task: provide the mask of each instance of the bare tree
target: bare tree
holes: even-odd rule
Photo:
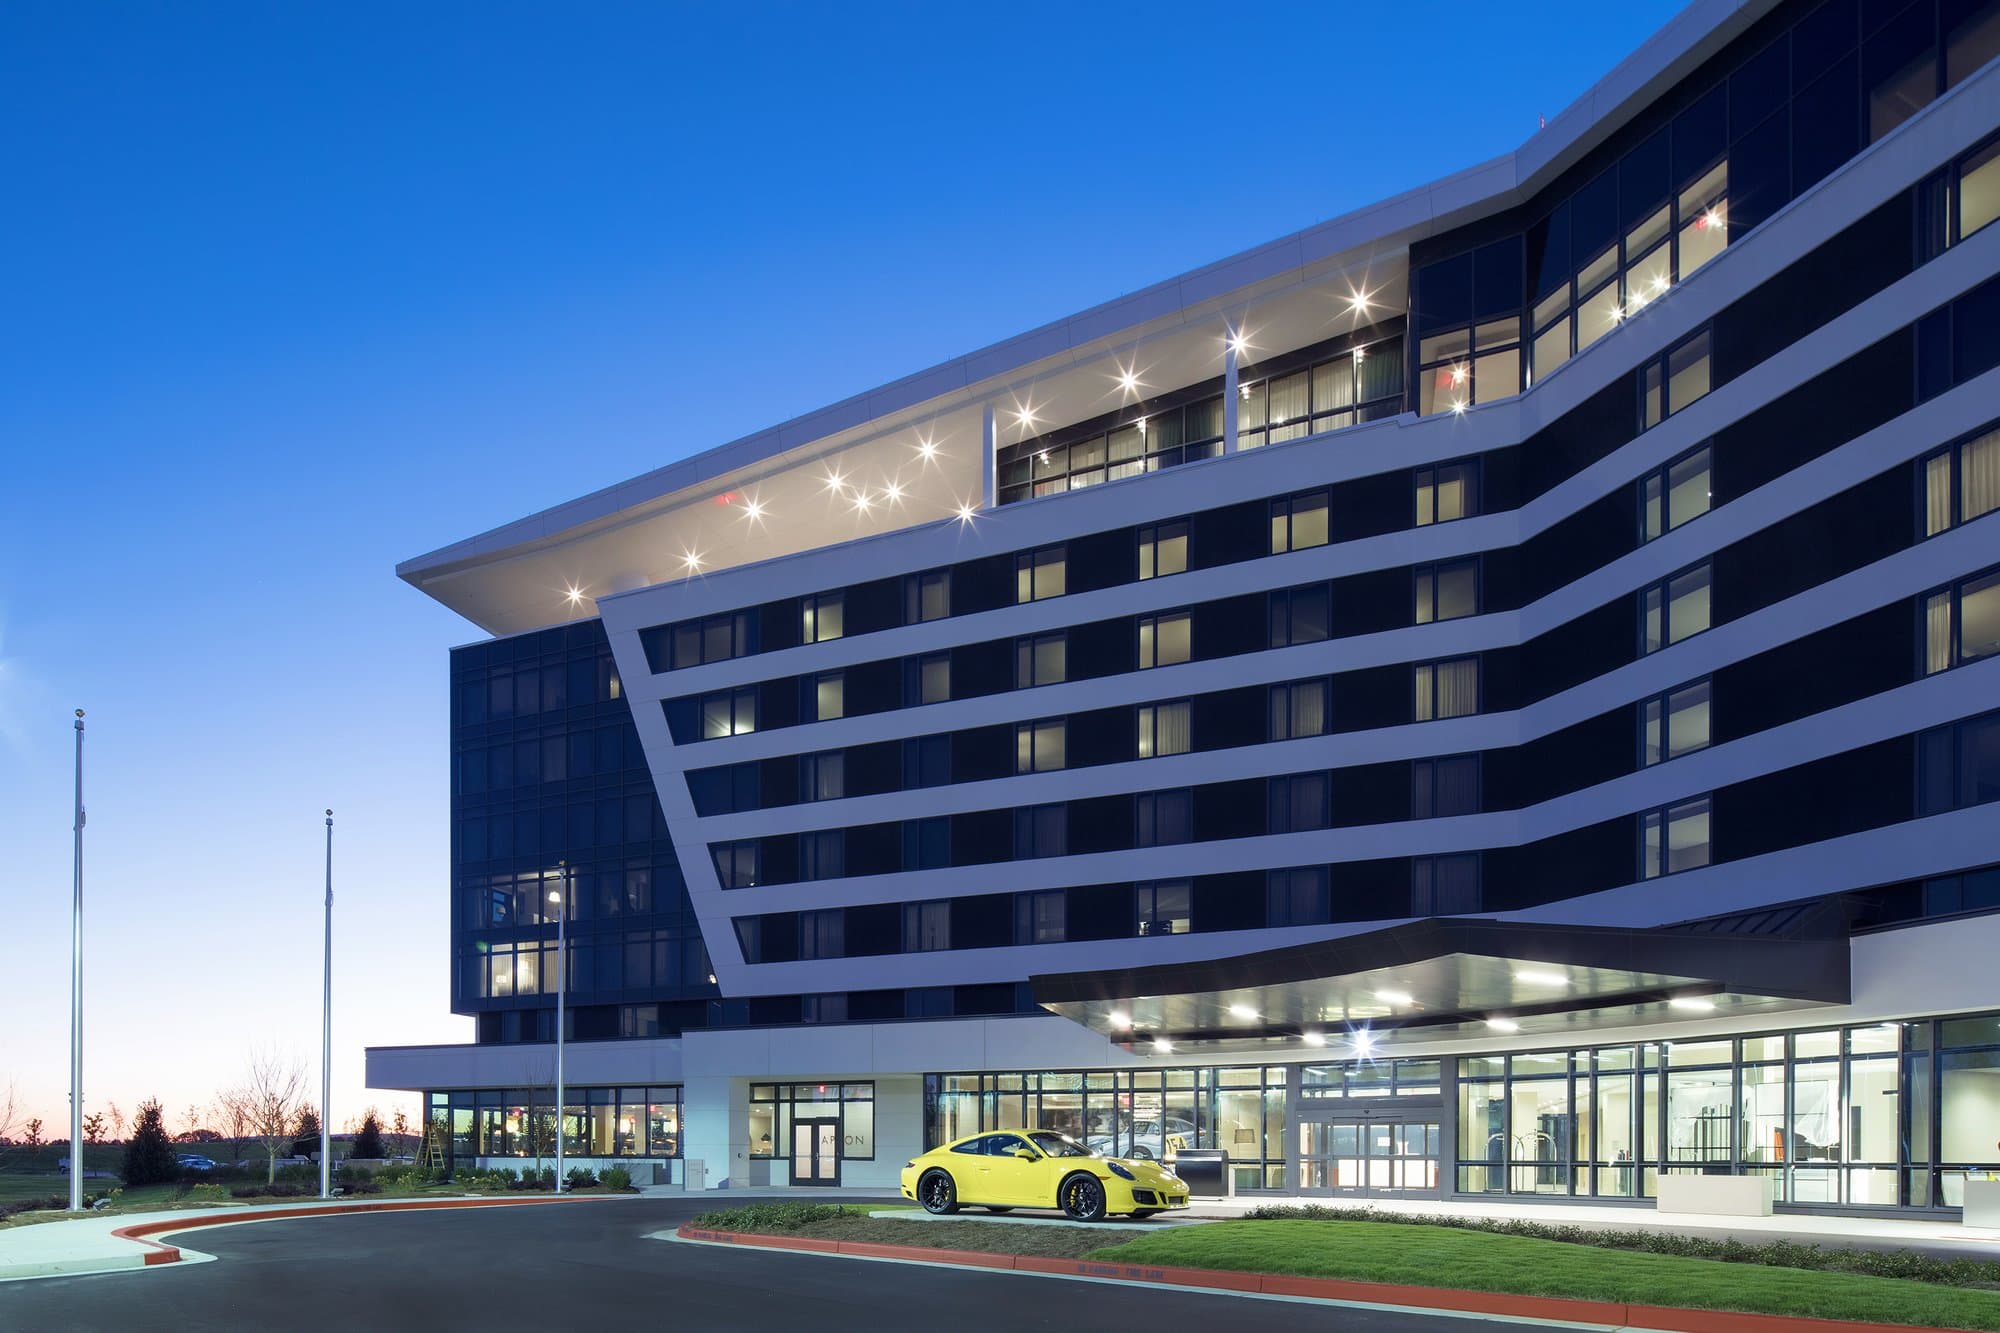
[[[183,1114],[185,1127],[181,1137],[185,1141],[198,1141],[200,1137],[200,1132],[202,1128],[202,1114],[199,1106],[189,1105]]]
[[[23,1124],[20,1118],[20,1110],[14,1086],[10,1083],[0,1093],[0,1161],[10,1155],[5,1150],[15,1146],[14,1134],[17,1127],[25,1129],[29,1136],[26,1145],[32,1149],[39,1136],[40,1121],[29,1121]]]
[[[275,1163],[293,1142],[301,1110],[305,1107],[306,1073],[303,1061],[271,1050],[252,1052],[242,1085],[221,1094],[223,1105],[230,1109],[232,1119],[238,1112],[250,1136],[260,1140],[267,1154],[267,1184],[275,1180]]]
[[[124,1140],[126,1127],[126,1116],[115,1102],[110,1102],[108,1106],[108,1115],[112,1131],[112,1142],[120,1142]]]
[[[244,1141],[249,1133],[242,1106],[238,1105],[226,1094],[219,1094],[210,1114],[230,1145],[230,1160],[232,1164],[240,1162],[244,1159]]]
[[[394,1140],[397,1156],[408,1155],[409,1149],[408,1139],[410,1133],[407,1113],[399,1107],[394,1114],[392,1122]]]

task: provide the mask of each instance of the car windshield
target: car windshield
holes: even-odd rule
[[[1036,1147],[1049,1156],[1058,1158],[1071,1157],[1093,1157],[1098,1155],[1084,1145],[1062,1134],[1044,1131],[1034,1133],[1029,1136]]]

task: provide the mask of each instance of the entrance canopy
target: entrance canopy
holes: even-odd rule
[[[1397,1031],[1440,1036],[1567,1033],[1720,1013],[1738,1015],[1848,1002],[1850,991],[1848,932],[1840,902],[1830,901],[1672,927],[1642,929],[1434,917],[1361,934],[1217,960],[1034,977],[1036,1003],[1133,1049],[1263,1050],[1340,1043],[1367,1047],[1373,1034]]]

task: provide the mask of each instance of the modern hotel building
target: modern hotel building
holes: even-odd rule
[[[476,1045],[371,1049],[370,1084],[422,1091],[459,1162],[548,1151],[557,987],[565,988],[569,1154],[646,1165],[676,1184],[887,1185],[914,1152],[977,1129],[1049,1125],[1128,1155],[1223,1148],[1238,1192],[1644,1201],[1672,1174],[1766,1175],[1788,1207],[1953,1209],[1968,1174],[2000,1163],[2000,382],[2000,0],[1698,0],[1514,153],[406,563],[399,574],[487,636],[451,653],[451,1006],[477,1019]]]

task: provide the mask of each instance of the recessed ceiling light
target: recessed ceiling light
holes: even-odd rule
[[[1355,293],[1348,297],[1351,311],[1355,314],[1366,314],[1372,303],[1366,293]]]
[[[1258,1011],[1246,1005],[1240,1004],[1231,1004],[1226,1008],[1230,1016],[1244,1020],[1253,1020],[1260,1017]]]
[[[976,516],[975,507],[968,503],[961,503],[955,513],[961,523],[968,524],[972,522]]]
[[[892,504],[900,502],[903,495],[903,490],[900,483],[892,482],[885,484],[884,495],[887,501]]]
[[[1033,423],[1036,418],[1036,413],[1030,405],[1016,410],[1015,414],[1017,425],[1027,426]]]
[[[683,554],[683,561],[685,569],[688,573],[698,572],[703,562],[701,555],[697,552],[690,551]]]
[[[1670,1008],[1679,1011],[1701,1013],[1714,1013],[1718,1006],[1713,999],[1702,997],[1672,997],[1668,1002]]]
[[[1566,987],[1570,982],[1564,974],[1548,970],[1528,968],[1514,970],[1514,979],[1528,985]]]
[[[1520,1024],[1514,1019],[1502,1017],[1493,1017],[1486,1020],[1487,1026],[1496,1031],[1504,1033],[1515,1033],[1520,1031]]]
[[[1375,990],[1375,998],[1385,1003],[1393,1005],[1407,1005],[1413,1003],[1413,996],[1409,993],[1404,991],[1391,989]]]
[[[828,473],[825,483],[826,489],[833,491],[836,495],[841,494],[846,484],[844,477],[836,470]]]
[[[1173,1042],[1163,1037],[1153,1039],[1152,1046],[1155,1051],[1161,1053],[1170,1053],[1173,1049]]]
[[[571,586],[566,589],[566,598],[571,605],[576,605],[583,600],[584,594],[581,588],[575,586]]]
[[[1307,1031],[1302,1034],[1302,1040],[1307,1046],[1322,1047],[1327,1043],[1324,1034],[1314,1031]]]
[[[873,502],[870,496],[864,491],[857,490],[853,502],[854,509],[858,512],[867,512],[871,507]]]
[[[1141,385],[1134,369],[1122,369],[1119,376],[1120,388],[1129,393],[1137,391]]]
[[[743,506],[745,517],[754,523],[760,521],[764,515],[765,510],[761,502],[753,498],[747,500]]]
[[[1365,1028],[1353,1033],[1353,1042],[1356,1055],[1364,1057],[1371,1055],[1375,1049],[1376,1041],[1374,1034]]]
[[[1132,1025],[1132,1019],[1130,1015],[1122,1011],[1113,1011],[1107,1017],[1109,1022],[1113,1027],[1123,1030],[1129,1030]]]
[[[1453,415],[1463,415],[1467,410],[1468,405],[1463,399],[1453,401],[1452,408]]]
[[[920,441],[918,448],[921,458],[925,461],[930,461],[934,459],[937,451],[935,441],[927,437]]]
[[[1227,345],[1230,351],[1239,355],[1248,349],[1247,337],[1242,331],[1232,330],[1227,338]]]

